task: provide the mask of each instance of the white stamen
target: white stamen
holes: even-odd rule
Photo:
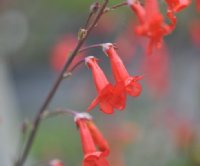
[[[128,5],[133,5],[134,3],[138,3],[138,0],[127,0]]]
[[[93,56],[87,56],[85,59],[85,64],[87,65],[90,59],[95,59],[95,57]]]
[[[92,120],[92,116],[88,113],[84,112],[80,113],[79,113],[75,116],[74,121],[77,122],[77,120],[82,119]]]
[[[106,51],[111,47],[113,47],[113,44],[111,43],[104,43],[103,45],[102,43],[102,48],[104,53],[107,54]]]
[[[133,4],[133,0],[127,0],[128,5],[132,5]]]

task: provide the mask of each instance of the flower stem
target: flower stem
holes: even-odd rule
[[[92,48],[102,47],[103,44],[106,44],[104,43],[99,43],[97,44],[93,44],[83,48],[79,50],[79,54],[80,53]],[[112,43],[114,48],[117,49],[118,48],[116,44],[117,43]]]
[[[104,14],[109,12],[110,11],[111,11],[124,6],[127,6],[129,4],[127,2],[123,2],[121,3],[120,3],[111,7],[109,7],[104,10]]]
[[[45,119],[53,117],[60,115],[67,114],[69,114],[75,117],[79,112],[69,109],[58,109],[54,111],[52,111],[46,110],[43,114],[42,118]]]
[[[111,9],[116,9],[123,6],[127,6],[129,4],[126,2],[122,2],[122,3],[112,6]]]
[[[101,45],[105,43],[97,43],[99,44],[93,44],[83,48],[79,50],[79,54],[81,52],[83,52],[89,49],[94,48],[101,47],[103,46]]]
[[[63,75],[65,72],[69,67],[71,63],[74,58],[78,53],[80,49],[84,43],[90,33],[96,25],[100,19],[104,12],[104,8],[105,9],[107,5],[109,0],[104,0],[104,2],[95,18],[87,30],[87,32],[85,36],[79,40],[75,48],[70,57],[66,62],[63,68],[52,87],[42,105],[39,110],[34,119],[33,126],[33,127],[28,136],[27,142],[25,143],[24,148],[24,149],[20,155],[15,165],[18,166],[23,166],[26,160],[32,146],[37,132],[42,119],[42,115],[43,113],[47,108],[55,94],[60,84],[63,79]]]

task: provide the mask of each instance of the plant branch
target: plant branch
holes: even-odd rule
[[[127,6],[129,4],[127,2],[123,2],[121,3],[113,6],[109,9],[116,9],[123,6]]]
[[[101,47],[103,46],[101,45],[105,43],[99,43],[101,44],[93,44],[83,48],[79,50],[79,54],[81,52],[83,52],[89,49],[94,48]]]
[[[99,3],[97,2],[93,3],[90,7],[90,12],[85,24],[85,30],[87,28],[91,20],[93,15],[97,12],[100,7]]]
[[[83,48],[79,50],[79,54],[80,53],[92,48],[102,47],[103,44],[106,44],[104,43],[99,43],[97,44],[93,44]],[[116,43],[113,43],[114,48],[117,49]]]
[[[121,3],[120,3],[111,7],[106,8],[104,12],[105,13],[110,12],[108,11],[114,10],[121,7],[126,6],[129,4],[127,2],[123,2]]]
[[[71,76],[72,76],[72,72],[81,64],[85,62],[85,59],[82,59],[74,65],[70,71],[63,74],[63,78],[67,78]]]
[[[47,110],[43,113],[42,119],[43,117],[43,119],[50,118],[56,116],[65,114],[69,114],[73,116],[76,116],[79,112],[69,109],[58,109],[54,111],[49,112],[51,111]]]
[[[77,54],[87,38],[88,38],[88,36],[92,30],[96,25],[104,12],[104,8],[105,9],[107,5],[109,0],[104,0],[104,2],[100,9],[99,10],[97,15],[96,16],[96,17],[87,30],[87,33],[81,38],[79,40],[73,52],[72,52],[70,57],[66,62],[62,70],[58,76],[56,80],[43,103],[38,112],[34,120],[33,127],[28,136],[28,137],[26,144],[25,142],[24,149],[20,155],[16,163],[16,166],[23,166],[26,160],[31,148],[34,141],[34,139],[38,130],[39,126],[41,122],[43,112],[45,111],[50,103],[56,92],[60,84],[63,79],[63,75],[65,72],[69,67],[74,58]]]

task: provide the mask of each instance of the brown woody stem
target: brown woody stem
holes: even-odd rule
[[[55,94],[59,86],[63,79],[63,75],[65,72],[69,67],[74,58],[78,53],[80,49],[84,43],[90,33],[96,25],[103,14],[104,12],[104,10],[107,6],[109,0],[104,0],[104,2],[98,11],[98,12],[95,18],[87,30],[87,32],[78,42],[73,52],[72,52],[70,57],[66,62],[62,70],[58,76],[56,80],[43,103],[38,112],[33,122],[33,127],[28,136],[27,142],[25,143],[24,148],[17,161],[15,164],[17,166],[23,166],[26,160],[32,146],[37,132],[42,119],[42,116],[44,112],[47,108]]]

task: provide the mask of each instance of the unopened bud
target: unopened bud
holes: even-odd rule
[[[21,130],[22,134],[26,134],[27,131],[29,127],[30,122],[26,119],[27,120],[24,120],[23,124],[22,122]]]
[[[81,40],[85,38],[87,34],[87,30],[82,28],[81,28],[78,33],[78,40]]]
[[[107,7],[104,9],[104,13],[106,13],[110,11],[111,10],[113,10],[111,8]]]
[[[97,2],[93,3],[90,7],[90,11],[91,13],[95,13],[100,7],[100,4]]]

